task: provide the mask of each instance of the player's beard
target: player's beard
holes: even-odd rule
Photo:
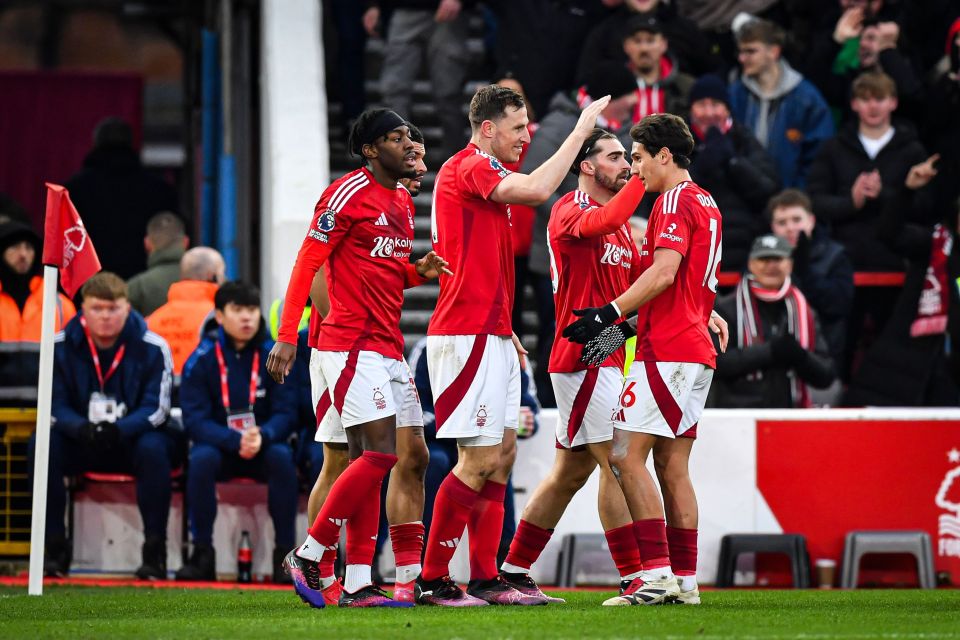
[[[629,178],[629,171],[622,172],[613,177],[609,177],[603,173],[597,172],[594,177],[596,182],[602,187],[614,193],[616,193],[620,191],[626,183]]]

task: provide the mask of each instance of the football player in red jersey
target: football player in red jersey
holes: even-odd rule
[[[417,285],[445,270],[447,264],[432,251],[412,265],[409,260],[413,237],[413,205],[408,191],[397,187],[401,178],[415,178],[417,159],[407,123],[391,110],[375,109],[364,112],[351,130],[349,148],[369,164],[334,182],[320,197],[310,229],[298,255],[287,292],[278,340],[267,361],[268,372],[280,382],[288,375],[296,349],[296,327],[316,272],[325,263],[331,310],[310,336],[312,377],[318,378],[318,439],[327,442],[349,442],[357,457],[334,482],[304,543],[286,557],[285,564],[299,596],[314,607],[324,607],[324,591],[333,585],[332,567],[342,524],[347,523],[347,569],[339,606],[412,606],[412,602],[391,600],[371,581],[371,567],[379,519],[380,488],[384,477],[397,463],[397,453],[409,448],[405,457],[426,460],[420,406],[410,372],[402,354],[404,341],[398,327],[404,288]],[[340,420],[326,419],[332,406]]]
[[[418,602],[448,606],[479,606],[489,604],[546,604],[546,598],[521,593],[505,583],[495,567],[503,519],[506,484],[515,456],[520,404],[520,356],[525,353],[511,329],[511,317],[514,289],[514,264],[509,203],[536,205],[546,200],[559,185],[610,96],[603,97],[584,109],[573,132],[550,159],[530,174],[512,173],[502,163],[517,161],[528,138],[526,107],[521,96],[509,88],[492,85],[478,89],[470,104],[471,140],[467,147],[450,158],[439,171],[435,185],[432,223],[434,248],[450,262],[454,276],[441,276],[439,300],[428,329],[427,358],[435,406],[437,438],[457,438],[459,453],[458,464],[441,485],[437,494],[422,575],[417,582]],[[470,535],[471,580],[466,594],[450,579],[448,564],[466,528]]]
[[[697,501],[688,471],[688,460],[715,367],[716,355],[707,327],[713,309],[722,250],[722,217],[711,195],[692,182],[688,170],[694,142],[685,121],[671,114],[649,115],[632,129],[634,170],[650,192],[660,192],[651,214],[640,257],[642,273],[629,289],[607,305],[574,311],[581,318],[564,329],[562,336],[585,345],[583,361],[594,364],[604,361],[633,331],[620,318],[637,310],[637,358],[626,378],[614,422],[614,438],[609,461],[627,499],[644,568],[633,592],[607,600],[604,605],[636,605],[678,602],[697,605],[700,600],[696,582],[697,532]],[[663,498],[663,507],[645,462],[652,450]]]

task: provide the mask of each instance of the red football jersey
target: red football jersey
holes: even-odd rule
[[[683,256],[673,285],[638,310],[637,360],[648,361],[701,363],[715,369],[716,353],[707,326],[716,295],[722,250],[721,214],[712,196],[693,182],[686,181],[659,196],[654,205],[640,253],[641,270],[646,270],[653,262],[653,252],[659,248],[670,248]]]
[[[449,263],[453,276],[441,275],[439,298],[428,328],[428,335],[512,335],[511,316],[514,293],[514,261],[511,233],[510,206],[493,202],[489,197],[502,179],[511,173],[496,158],[485,153],[472,143],[448,160],[439,170],[434,187],[432,215],[432,237],[434,250]]]
[[[576,190],[561,197],[553,206],[548,226],[548,247],[556,313],[556,334],[549,362],[549,373],[560,373],[580,371],[588,368],[579,361],[584,347],[561,336],[562,329],[579,319],[571,313],[573,309],[602,306],[623,293],[640,274],[639,256],[628,225],[624,224],[613,233],[592,237],[582,237],[580,229],[583,219],[600,214],[602,206],[582,191]],[[623,369],[626,353],[620,348],[600,366],[612,366]]]
[[[402,358],[404,342],[399,327],[404,288],[409,284],[410,256],[414,234],[414,206],[408,191],[402,188],[389,189],[378,184],[369,169],[363,168],[344,175],[325,190],[316,206],[310,229],[297,257],[297,266],[319,266],[327,256],[326,275],[331,307],[329,314],[319,323],[311,322],[309,341],[311,347],[327,351],[371,350],[393,359]],[[291,304],[299,301],[302,310],[301,290],[309,291],[313,271],[295,268],[285,302],[284,320],[279,339],[285,342],[287,312]],[[297,341],[294,326],[293,345]]]

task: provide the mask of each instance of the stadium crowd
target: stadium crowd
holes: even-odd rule
[[[386,38],[381,83],[386,106],[413,121],[411,90],[421,59],[426,58],[444,141],[427,156],[431,171],[466,144],[461,99],[468,71],[467,41],[470,17],[480,11],[488,23],[490,77],[525,94],[532,123],[518,168],[528,174],[549,160],[595,98],[612,96],[596,121],[630,148],[630,128],[650,114],[671,113],[686,119],[695,141],[689,173],[716,200],[725,224],[721,271],[736,274],[715,304],[731,328],[731,345],[716,361],[716,378],[707,406],[731,408],[799,408],[815,406],[957,406],[960,359],[951,347],[960,337],[960,256],[952,251],[960,226],[960,6],[948,0],[921,3],[889,0],[743,1],[589,0],[554,1],[383,0],[364,3],[334,1],[339,32],[338,65],[356,77],[366,38]],[[223,258],[211,247],[191,247],[173,189],[140,167],[127,125],[105,120],[81,171],[67,184],[105,269],[84,285],[77,305],[61,293],[58,299],[45,571],[54,576],[69,572],[71,545],[64,521],[66,477],[91,469],[133,474],[145,535],[139,578],[164,579],[171,475],[184,470],[193,552],[177,579],[215,580],[215,482],[239,476],[266,482],[275,533],[273,581],[285,581],[283,558],[300,538],[294,527],[299,492],[320,482],[323,451],[312,435],[317,425],[310,388],[307,325],[324,311],[304,312],[295,369],[282,385],[266,371],[282,311],[274,303],[267,317],[256,285],[226,280]],[[35,404],[40,332],[40,239],[13,203],[3,202],[0,226],[0,403],[14,406]],[[531,369],[523,372],[523,436],[535,432],[540,404],[556,404],[546,372],[556,322],[546,235],[552,207],[578,184],[572,173],[542,205],[514,208],[518,300],[532,287],[536,301],[538,346]],[[457,461],[457,447],[433,437],[434,410],[421,343],[406,345],[423,410],[427,448],[425,525],[428,530],[438,487]],[[363,87],[344,84],[344,105],[351,120],[364,111]],[[517,529],[508,485],[501,557]],[[647,193],[635,211],[638,226],[649,216],[657,194]],[[889,285],[890,273],[904,273],[903,285]],[[387,536],[384,512],[379,543]]]

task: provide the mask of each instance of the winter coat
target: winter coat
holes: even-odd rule
[[[204,332],[204,325],[214,311],[214,297],[218,287],[216,283],[193,280],[183,280],[170,285],[166,302],[147,318],[150,329],[163,336],[170,346],[173,356],[175,374],[180,376],[187,360],[199,343]]]
[[[818,314],[831,356],[839,362],[844,353],[848,320],[852,311],[855,291],[853,266],[842,245],[830,238],[829,233],[823,225],[816,225],[809,240],[805,234],[801,234],[793,253],[794,266],[791,280],[801,291]]]
[[[750,129],[774,159],[783,187],[803,188],[806,184],[807,172],[821,144],[834,134],[834,125],[828,106],[815,86],[806,80],[785,61],[780,59],[781,71],[779,83],[770,95],[764,95],[755,80],[743,76],[729,87],[730,107],[734,119]]]
[[[178,197],[174,188],[145,169],[141,163],[136,151],[128,148],[100,148],[92,151],[86,156],[82,170],[68,180],[66,186],[95,247],[103,269],[115,273],[126,280],[145,270],[147,266],[146,253],[143,243],[148,220],[155,214],[162,211],[179,212]]]
[[[131,310],[115,346],[99,354],[102,373],[106,375],[120,346],[125,345],[125,353],[115,373],[106,380],[103,392],[126,406],[126,415],[116,422],[122,437],[131,440],[152,429],[164,427],[169,416],[172,384],[172,359],[166,342],[158,335],[148,330],[143,316]],[[86,335],[80,322],[81,313],[68,323],[64,330],[56,335],[55,342],[52,405],[53,428],[74,439],[78,439],[80,428],[88,422],[88,407],[91,394],[101,391]]]
[[[748,130],[735,122],[725,135],[711,127],[704,140],[694,134],[696,145],[689,171],[693,180],[713,196],[723,216],[723,246],[722,267],[724,271],[742,271],[745,267],[750,245],[755,237],[767,231],[768,227],[764,212],[767,201],[779,188],[779,181],[773,160]]]
[[[794,408],[787,365],[776,362],[770,344],[771,339],[786,332],[786,305],[783,301],[771,303],[756,300],[759,322],[763,341],[742,349],[737,348],[735,332],[737,326],[736,291],[717,299],[715,309],[727,321],[731,329],[731,338],[726,353],[721,353],[717,337],[713,335],[717,352],[717,364],[707,406],[722,408]],[[806,363],[793,369],[805,383],[816,388],[827,388],[836,377],[833,364],[815,309],[814,312],[816,340],[814,352],[807,352]],[[754,380],[747,377],[758,370],[762,371],[762,378]]]
[[[153,252],[147,257],[148,267],[146,271],[135,276],[128,281],[128,298],[132,306],[144,316],[148,316],[167,301],[167,296],[170,285],[180,280],[180,261],[184,253],[183,244],[176,244]]]
[[[895,123],[894,135],[873,160],[869,158],[858,137],[857,123],[849,123],[838,132],[836,137],[824,144],[809,171],[808,189],[818,221],[829,224],[832,237],[844,245],[857,271],[902,271],[904,266],[902,257],[897,255],[877,237],[877,225],[883,206],[893,193],[901,187],[911,166],[926,159],[927,155],[913,128],[903,123]],[[851,189],[859,173],[879,170],[883,188],[878,198],[867,201],[860,210],[855,209],[851,194]]]
[[[227,410],[223,405],[220,372],[215,345],[220,344],[227,369],[228,390],[232,411],[246,411],[248,407],[253,356],[255,351],[259,353],[259,370],[253,412],[262,437],[261,450],[265,450],[271,443],[285,442],[294,431],[297,421],[297,391],[294,384],[277,384],[266,370],[266,361],[274,342],[266,338],[263,329],[242,351],[237,352],[220,327],[213,335],[204,339],[190,357],[184,367],[180,395],[184,427],[192,442],[210,444],[233,454],[240,449],[241,434],[227,427]]]

